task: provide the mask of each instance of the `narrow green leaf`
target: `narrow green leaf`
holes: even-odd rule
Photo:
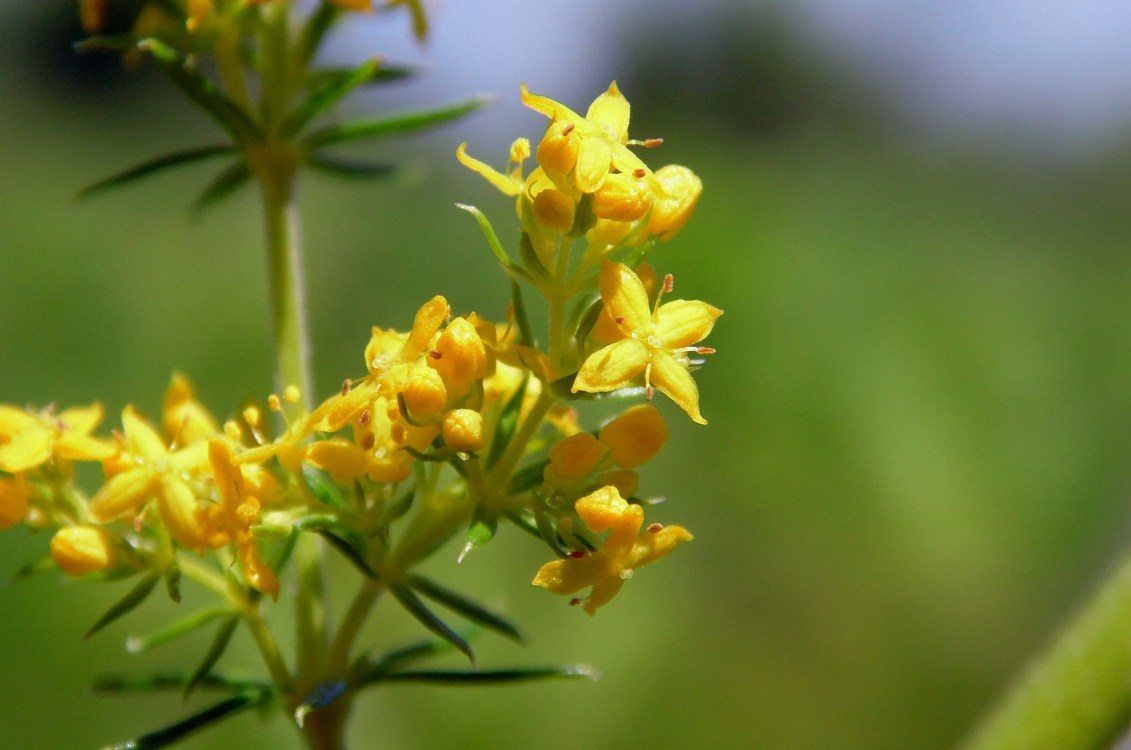
[[[357,87],[371,78],[380,67],[381,57],[374,56],[365,61],[346,76],[330,80],[329,84],[316,90],[293,112],[284,121],[279,129],[279,136],[287,141],[309,124],[312,119],[341,99]]]
[[[4,583],[8,585],[14,584],[25,579],[33,576],[56,568],[53,558],[49,555],[37,560],[25,564],[12,574]]]
[[[498,238],[490,222],[484,214],[476,207],[468,204],[456,203],[456,207],[469,213],[475,218],[494,255],[509,273],[520,276],[529,280],[531,278],[528,272],[513,260],[506,252]]]
[[[126,648],[130,653],[140,653],[190,633],[225,615],[232,613],[230,608],[222,606],[204,609],[168,624],[154,632],[147,635],[132,635],[127,639]]]
[[[309,150],[332,144],[408,133],[444,124],[470,113],[484,106],[493,99],[480,96],[453,104],[426,110],[398,113],[381,118],[359,120],[328,126],[310,133],[303,141],[304,146]]]
[[[381,84],[405,80],[418,74],[418,69],[405,65],[390,63],[382,61],[382,63],[362,85]],[[336,85],[336,80],[353,75],[354,69],[350,68],[321,68],[312,72],[308,77],[308,83],[313,90],[319,90],[323,87]]]
[[[408,578],[408,585],[425,596],[476,623],[515,640],[522,641],[522,636],[513,624],[468,597],[446,588],[431,580],[419,575],[413,575]]]
[[[550,279],[551,275],[535,251],[531,240],[528,233],[522,232],[520,239],[520,254],[530,276],[542,279]]]
[[[136,738],[110,747],[105,750],[154,750],[172,745],[194,732],[228,717],[242,710],[262,702],[264,695],[256,691],[248,691],[220,702],[179,722]]]
[[[208,79],[192,68],[185,57],[172,47],[155,38],[146,38],[138,42],[137,47],[153,56],[171,81],[187,96],[202,107],[239,144],[260,143],[263,139],[263,133],[244,109],[227,97]]]
[[[520,344],[531,347],[536,347],[537,343],[533,333],[523,296],[520,287],[515,279],[511,279],[511,295],[513,308],[516,322],[519,327],[521,337]]]
[[[311,529],[320,535],[335,549],[339,552],[360,572],[368,578],[377,579],[378,575],[370,566],[359,549],[344,538],[335,534],[327,528],[315,528]]]
[[[307,65],[313,58],[330,28],[341,13],[341,9],[329,2],[320,2],[317,8],[309,14],[300,34],[296,51],[299,62]]]
[[[148,675],[105,675],[95,680],[92,687],[96,692],[115,693],[132,693],[183,690],[191,677],[183,673],[156,673]],[[254,690],[264,693],[271,693],[274,688],[269,683],[228,678],[214,673],[209,673],[197,681],[197,689],[225,690],[232,692]]]
[[[528,384],[529,376],[525,375],[518,387],[504,405],[498,417],[497,424],[485,462],[485,470],[490,470],[496,465],[510,443],[517,426]]]
[[[339,509],[350,509],[349,504],[344,497],[340,488],[332,478],[329,473],[304,461],[302,465],[302,478],[314,497],[324,504]]]
[[[508,485],[508,494],[515,495],[528,491],[543,484],[545,468],[549,463],[549,459],[541,459],[520,468],[513,474]]]
[[[251,173],[246,163],[241,160],[230,165],[218,174],[214,178],[198,196],[194,201],[191,209],[192,213],[198,215],[232,195],[241,187],[249,182],[251,178]]]
[[[517,683],[555,679],[573,679],[582,678],[596,681],[600,675],[589,665],[567,665],[565,666],[533,667],[485,670],[427,670],[394,672],[376,676],[372,682],[413,682],[436,683],[454,686],[467,686]]]
[[[497,514],[493,511],[484,510],[477,508],[475,514],[469,526],[465,544],[457,559],[457,563],[462,563],[466,556],[471,552],[483,546],[492,540],[497,530]]]
[[[514,523],[516,527],[536,538],[542,539],[542,534],[534,518],[526,512],[521,512],[514,511],[506,513],[506,517]]]
[[[313,168],[331,175],[349,178],[374,179],[380,179],[394,177],[400,170],[396,165],[379,162],[371,162],[330,155],[323,152],[315,152],[307,155],[306,164]]]
[[[468,657],[469,661],[474,664],[475,658],[469,643],[453,630],[428,609],[409,587],[399,584],[393,584],[390,589],[394,596],[403,607],[428,630],[452,645]]]
[[[167,594],[172,601],[179,604],[181,600],[180,583],[182,575],[179,565],[174,564],[165,570],[164,576]]]
[[[105,190],[122,186],[169,168],[197,162],[221,155],[232,154],[236,148],[229,144],[217,144],[213,145],[176,151],[140,163],[130,168],[85,187],[78,193],[77,198],[82,199]]]
[[[579,345],[583,344],[596,324],[603,309],[603,304],[602,300],[598,298],[590,304],[583,314],[578,315],[578,322],[575,330],[574,337]],[[584,300],[580,301],[583,305]]]
[[[113,35],[101,35],[88,37],[72,44],[72,49],[78,53],[106,52],[120,54],[124,54],[135,49],[137,41],[131,32]]]
[[[156,584],[161,578],[161,572],[150,572],[121,599],[102,615],[84,635],[84,639],[88,639],[114,621],[131,611],[143,602],[153,590]]]
[[[410,664],[428,659],[451,651],[454,647],[448,641],[441,639],[428,639],[385,652],[376,661],[370,662],[368,657],[362,657],[352,669],[356,672],[360,672],[360,676],[353,680],[355,684],[362,685],[375,681],[378,677]]]
[[[221,623],[211,644],[202,661],[190,678],[184,688],[183,697],[187,699],[198,682],[204,678],[225,652],[236,629],[241,619],[239,614],[231,614]]]

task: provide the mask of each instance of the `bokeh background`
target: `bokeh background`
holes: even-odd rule
[[[475,202],[505,228],[512,206],[452,158],[463,139],[477,156],[500,163],[512,137],[538,137],[545,122],[517,104],[519,82],[581,109],[615,77],[633,104],[633,134],[667,139],[652,161],[690,164],[707,188],[693,223],[654,257],[684,296],[706,299],[727,311],[709,342],[719,350],[698,376],[709,426],[701,429],[670,408],[673,435],[664,459],[645,471],[644,488],[670,498],[655,516],[691,527],[697,539],[637,578],[594,620],[527,583],[545,552],[512,532],[456,568],[454,548],[429,568],[444,583],[463,586],[517,620],[529,636],[523,647],[485,637],[477,644],[482,665],[588,662],[603,672],[601,681],[483,689],[379,688],[361,701],[351,737],[356,748],[944,748],[955,745],[1016,672],[1083,600],[1128,544],[1131,479],[1131,58],[1122,3],[921,3],[821,1],[804,5],[737,2],[433,2],[430,43],[413,45],[404,16],[360,20],[339,36],[333,55],[350,60],[375,51],[424,66],[420,79],[352,99],[347,114],[451,100],[475,91],[498,94],[497,105],[421,140],[391,141],[362,153],[409,165],[397,184],[340,183],[312,174],[302,183],[317,382],[326,394],[357,372],[370,325],[407,326],[421,301],[443,292],[456,310],[503,316],[507,288],[473,222],[452,204]],[[196,167],[77,204],[72,197],[81,186],[165,150],[219,140],[211,124],[168,91],[151,67],[123,73],[116,61],[75,57],[73,3],[60,0],[0,6],[0,402],[72,405],[102,400],[111,421],[127,402],[153,414],[174,368],[191,375],[203,400],[221,414],[270,388],[271,367],[257,197],[251,190],[198,218],[187,207],[212,174]],[[194,666],[208,636],[144,656],[125,655],[123,640],[177,613],[158,597],[85,644],[80,635],[122,589],[78,585],[49,574],[0,590],[0,680],[8,697],[0,714],[0,745],[25,748],[97,747],[177,718],[208,700],[170,695],[131,700],[90,694],[95,673]],[[296,746],[282,718],[248,715],[184,742],[185,749]],[[15,529],[0,536],[0,576],[43,554],[48,539]],[[368,637],[380,648],[420,637],[419,628],[385,603]],[[245,641],[221,663],[231,672],[256,674],[255,654]]]

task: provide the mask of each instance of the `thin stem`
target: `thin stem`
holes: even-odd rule
[[[385,588],[384,581],[365,578],[360,589],[351,604],[331,645],[327,661],[329,672],[333,674],[343,674],[347,667],[354,644],[372,608],[376,603]]]
[[[987,718],[962,750],[1029,750],[1046,748],[1060,750],[1102,750],[1110,746],[1131,721],[1131,593],[1131,555],[1128,555],[1085,608],[1066,628],[993,712]]]
[[[312,534],[300,534],[294,554],[295,570],[299,578],[295,603],[297,663],[296,669],[299,675],[307,680],[318,673],[328,644],[326,616],[326,598],[323,561],[324,557],[320,539]]]
[[[527,445],[538,429],[555,401],[548,385],[544,384],[538,398],[528,412],[498,462],[490,471],[481,484],[485,496],[492,497],[499,494],[510,478],[525,452]]]

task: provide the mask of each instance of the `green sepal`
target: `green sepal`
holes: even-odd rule
[[[363,554],[364,543],[354,534],[348,534],[349,540],[336,534],[328,528],[322,527],[316,527],[311,530],[323,537],[329,544],[346,558],[357,570],[370,579],[377,579],[378,575],[370,566]]]
[[[325,505],[335,508],[346,510],[352,510],[337,483],[333,480],[329,473],[303,461],[301,473],[304,482],[316,499]]]
[[[182,692],[190,677],[183,673],[168,673],[160,672],[147,675],[103,675],[95,680],[92,687],[96,692],[115,693],[139,693],[177,690]],[[273,693],[274,687],[268,683],[230,678],[210,672],[197,682],[197,688],[201,690],[222,690],[230,692],[238,692],[252,690],[265,694]]]
[[[242,145],[262,142],[264,137],[259,127],[241,107],[225,95],[208,79],[190,67],[188,60],[176,50],[158,39],[150,37],[137,42],[138,49],[151,54],[160,65],[167,76],[186,96],[199,105],[226,131],[230,134],[235,142]]]
[[[505,403],[497,419],[496,427],[484,466],[485,470],[490,470],[498,463],[510,443],[517,426],[528,383],[529,376],[525,375],[519,386]]]
[[[193,214],[198,215],[232,195],[244,185],[250,182],[252,175],[250,170],[245,162],[241,160],[230,165],[215,176],[194,201],[191,208]]]
[[[283,140],[289,140],[309,124],[315,117],[375,75],[380,66],[381,58],[374,56],[364,62],[345,76],[329,79],[327,85],[319,87],[296,109],[280,124],[278,136]]]
[[[531,276],[525,269],[511,258],[504,249],[487,217],[475,206],[469,204],[455,203],[456,207],[469,213],[475,218],[492,252],[508,273],[530,280]]]
[[[228,717],[244,709],[255,706],[263,701],[265,697],[262,692],[249,690],[220,702],[179,722],[133,739],[106,748],[106,750],[154,750],[172,745],[194,732]]]
[[[392,594],[404,608],[428,630],[452,645],[467,657],[471,663],[475,663],[474,654],[468,642],[457,633],[426,607],[423,603],[408,586],[401,584],[393,584],[390,588]]]
[[[400,170],[396,165],[380,162],[371,162],[332,155],[321,152],[314,152],[306,156],[305,163],[312,168],[334,176],[357,179],[386,179],[397,175]]]
[[[114,621],[131,611],[143,602],[152,592],[156,584],[162,577],[161,571],[153,571],[148,574],[121,599],[102,615],[84,635],[84,639],[88,639]]]
[[[232,614],[231,608],[226,606],[219,606],[198,611],[169,624],[147,635],[132,635],[127,639],[126,648],[130,653],[141,653],[190,633],[225,615]]]
[[[551,279],[552,276],[540,259],[534,249],[532,241],[528,233],[523,232],[520,237],[519,248],[520,246],[520,254],[528,272],[528,277],[535,277],[541,279]]]
[[[174,563],[165,570],[164,577],[166,588],[166,593],[173,602],[179,604],[181,601],[180,583],[182,575],[180,567]]]
[[[656,238],[651,238],[642,243],[638,246],[632,248],[630,252],[625,256],[622,262],[630,267],[634,269],[642,263],[654,248],[656,244]],[[631,232],[629,237],[621,241],[623,242],[628,240],[642,230],[642,226],[638,226]],[[642,225],[646,226],[647,221]]]
[[[457,563],[462,563],[468,554],[490,542],[496,534],[498,524],[497,513],[485,509],[480,506],[476,508],[475,514],[469,526],[465,543],[457,558]]]
[[[597,217],[593,210],[593,205],[594,199],[593,194],[583,194],[581,198],[578,202],[575,210],[573,223],[566,236],[574,238],[580,237],[587,233],[596,223]]]
[[[8,585],[14,584],[25,579],[44,572],[57,569],[54,560],[49,554],[39,559],[25,564],[12,574],[4,583]]]
[[[375,138],[412,132],[446,123],[470,113],[484,106],[493,99],[480,96],[449,105],[425,110],[397,113],[384,118],[362,119],[328,126],[312,132],[302,140],[302,144],[308,151],[331,144]]]
[[[554,679],[570,679],[583,678],[596,681],[600,675],[589,665],[565,665],[544,667],[525,667],[485,670],[420,670],[385,673],[374,677],[371,682],[414,682],[463,686],[506,684]]]
[[[522,467],[513,474],[508,485],[508,494],[513,495],[519,494],[541,486],[544,480],[545,467],[549,465],[549,459],[545,458]]]
[[[80,190],[75,198],[83,199],[102,191],[127,185],[148,176],[170,168],[205,160],[217,156],[234,153],[235,147],[230,144],[216,144],[214,145],[176,151],[144,161],[123,171],[89,185]]]
[[[407,583],[417,592],[459,614],[473,622],[517,641],[523,640],[522,635],[513,624],[474,601],[427,578],[415,574],[407,577]]]
[[[511,283],[511,295],[512,303],[516,324],[518,325],[521,338],[520,344],[530,347],[536,347],[537,343],[533,334],[526,307],[522,294],[521,289],[516,280],[512,278]]]
[[[241,619],[239,614],[229,614],[221,623],[208,650],[200,664],[190,677],[183,690],[183,697],[187,699],[199,681],[208,674],[226,650]]]
[[[379,526],[386,526],[391,523],[404,516],[412,506],[415,496],[416,488],[413,487],[400,497],[393,500],[387,507],[383,508],[379,518]]]

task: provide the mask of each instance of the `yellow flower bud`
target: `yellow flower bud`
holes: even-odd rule
[[[402,394],[406,406],[412,418],[417,419],[426,419],[435,415],[442,411],[447,402],[447,390],[439,373],[431,368],[415,367],[412,372],[409,382]]]
[[[445,414],[443,419],[442,430],[444,442],[454,450],[466,452],[476,452],[483,447],[485,439],[483,416],[478,412],[471,409],[455,409]]]
[[[536,221],[543,226],[553,230],[566,231],[572,227],[574,219],[575,207],[573,200],[566,194],[553,188],[540,191],[533,199],[533,211]]]
[[[63,527],[57,531],[50,544],[52,558],[58,567],[69,575],[78,576],[105,569],[112,563],[112,541],[108,533],[101,528],[82,526]]]
[[[28,511],[28,497],[29,493],[26,481],[20,473],[12,476],[0,476],[0,529],[6,529],[22,521]]]
[[[461,316],[452,320],[441,335],[434,350],[428,360],[429,365],[439,373],[447,387],[450,399],[457,399],[466,394],[472,383],[486,376],[488,368],[487,352],[482,340],[473,325]]]
[[[674,236],[685,224],[694,210],[702,190],[702,182],[690,169],[676,165],[668,165],[656,171],[654,177],[660,188],[656,192],[654,203],[648,226],[648,233],[665,240]]]
[[[579,148],[575,139],[571,136],[576,127],[572,124],[561,120],[551,122],[536,151],[536,159],[543,169],[556,183],[561,184],[569,173],[574,170],[578,158]]]
[[[551,448],[549,455],[551,467],[558,478],[568,481],[577,481],[585,478],[594,470],[604,454],[604,449],[599,441],[591,433],[580,432],[563,439]]]
[[[653,192],[647,180],[626,173],[615,173],[607,176],[599,190],[594,194],[593,211],[598,218],[629,222],[643,217],[653,205]]]
[[[661,415],[655,407],[647,404],[640,404],[630,408],[601,428],[599,435],[600,440],[608,450],[617,465],[627,469],[637,466],[654,456],[663,446],[668,436],[668,431]]]

